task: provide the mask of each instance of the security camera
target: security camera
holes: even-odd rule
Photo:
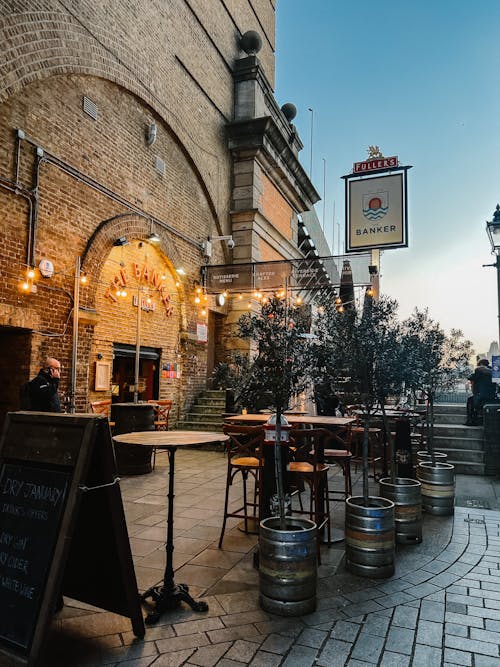
[[[232,250],[235,246],[235,243],[233,239],[231,237],[229,240],[228,238],[227,245],[228,249]]]

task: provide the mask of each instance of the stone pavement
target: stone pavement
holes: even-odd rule
[[[202,597],[209,603],[209,612],[198,613],[185,606],[164,614],[158,624],[148,627],[143,641],[135,639],[126,618],[68,599],[53,623],[43,663],[47,667],[85,667],[105,665],[131,667],[240,667],[247,664],[253,667],[366,666],[448,666],[493,667],[500,664],[500,481],[461,475],[457,477],[457,500],[465,507],[457,507],[454,517],[425,517],[423,544],[397,547],[396,574],[387,580],[374,580],[353,576],[343,568],[343,542],[322,550],[322,564],[319,568],[318,607],[315,613],[292,620],[264,613],[258,605],[258,576],[251,563],[257,537],[241,533],[233,520],[227,531],[222,550],[217,549],[225,484],[225,461],[221,451],[183,450],[176,454],[175,543],[176,582],[187,583],[194,598]],[[159,455],[157,468],[151,475],[123,478],[121,486],[139,588],[142,592],[163,576],[167,478],[166,453]],[[334,503],[332,515],[336,535],[344,524],[343,503]],[[337,471],[330,480],[337,489],[343,482]],[[233,489],[232,502],[238,502],[239,484]],[[359,474],[355,476],[355,493],[360,491]]]

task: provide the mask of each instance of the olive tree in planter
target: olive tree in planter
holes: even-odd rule
[[[426,428],[428,461],[417,464],[417,477],[422,484],[422,501],[424,509],[429,513],[441,515],[453,514],[454,509],[454,465],[444,462],[440,462],[434,447],[434,404],[437,391],[452,388],[467,365],[472,352],[472,343],[464,339],[461,331],[453,330],[448,335],[441,329],[440,325],[429,317],[427,310],[421,311],[417,309],[403,324],[405,333],[403,340],[407,362],[406,371],[407,375],[406,382],[411,389],[422,391],[426,398]]]
[[[314,611],[316,604],[317,565],[316,560],[316,524],[308,519],[289,517],[286,511],[289,501],[286,497],[284,480],[286,465],[281,438],[282,424],[287,422],[282,417],[293,395],[302,392],[309,383],[310,360],[307,350],[309,345],[308,330],[308,320],[302,309],[290,306],[287,298],[273,297],[261,305],[260,314],[243,314],[238,323],[240,336],[251,341],[255,352],[240,387],[240,402],[248,405],[253,397],[267,393],[275,412],[276,432],[274,440],[274,474],[276,489],[275,515],[261,520],[259,535],[259,561],[260,605],[268,611],[287,616],[300,615]],[[265,444],[266,448],[273,445]]]

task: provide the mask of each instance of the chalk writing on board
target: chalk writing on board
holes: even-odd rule
[[[0,607],[3,611],[0,620],[0,638],[17,647],[29,649],[44,593],[48,573],[53,554],[64,509],[70,473],[59,470],[54,470],[16,463],[4,463],[0,469]]]

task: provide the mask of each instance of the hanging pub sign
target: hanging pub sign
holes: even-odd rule
[[[342,177],[345,181],[346,215],[346,252],[358,252],[376,249],[407,247],[408,242],[407,195],[407,172],[412,166],[400,166],[397,156],[384,157],[377,146],[369,146],[369,160],[354,163],[352,173]]]

